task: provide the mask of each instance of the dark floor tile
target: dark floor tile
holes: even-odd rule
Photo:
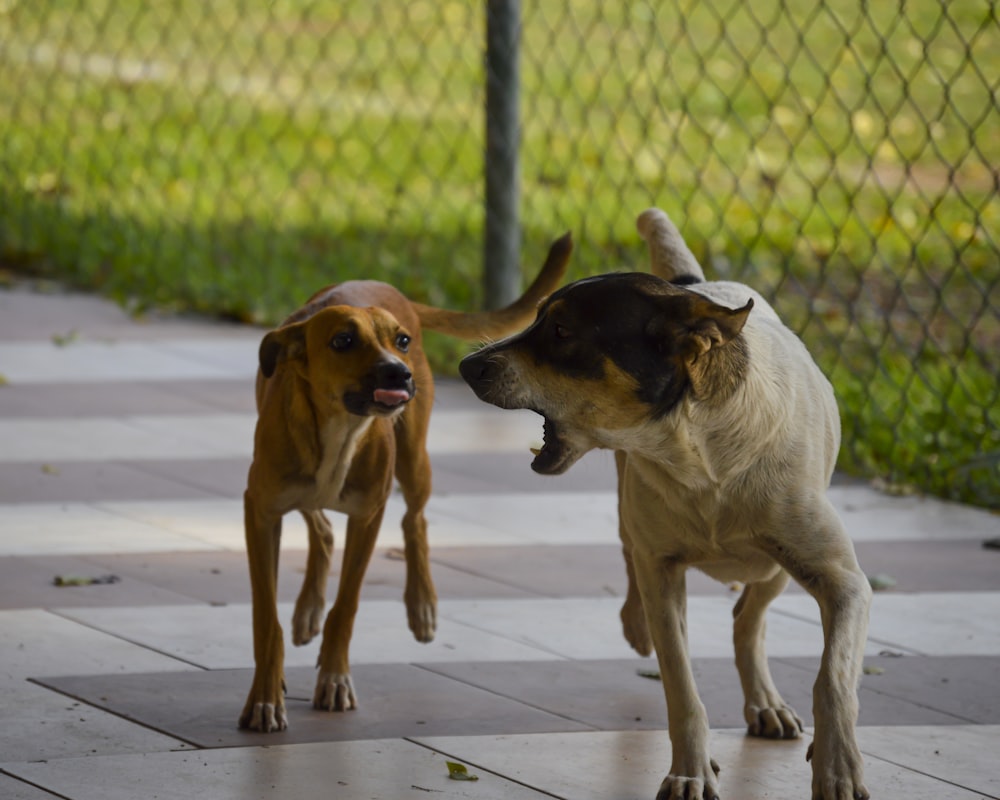
[[[432,562],[474,574],[538,595],[549,597],[569,597],[624,596],[628,584],[621,547],[617,544],[601,545],[446,548],[431,548]],[[688,591],[693,594],[730,594],[731,589],[696,570],[689,570]]]
[[[659,729],[667,726],[665,699],[661,681],[639,674],[659,671],[655,659],[627,660],[469,663],[424,665],[436,672],[602,730]],[[868,675],[861,690],[861,725],[908,725],[959,724],[970,720],[953,713],[954,703],[929,704],[919,678],[906,684],[890,676],[878,691],[869,689]],[[742,688],[733,662],[727,659],[694,659],[692,667],[696,683],[712,727],[744,727]],[[812,689],[819,667],[819,659],[799,659],[792,663],[787,660],[771,660],[771,673],[784,699],[795,709],[806,725],[812,725]],[[976,673],[976,665],[965,665],[963,671]],[[935,666],[928,664],[925,669],[933,673]]]
[[[956,721],[995,725],[1000,723],[1000,694],[997,690],[997,676],[1000,672],[1000,656],[886,656],[866,657],[865,666],[870,672],[861,677],[861,724],[925,724],[891,721],[887,722],[870,720],[871,709],[884,701],[903,700],[909,704],[949,715]],[[808,659],[784,659],[780,662],[815,675],[815,661]]]
[[[44,556],[0,558],[0,608],[142,605],[199,602],[214,604],[248,603],[251,599],[246,553],[236,551],[192,551],[136,554],[104,554],[74,557]],[[471,572],[436,563],[431,571],[440,597],[503,598],[537,596],[533,592]],[[396,551],[377,549],[370,563],[362,589],[362,600],[401,599],[405,586],[405,565]],[[304,550],[284,550],[279,561],[278,602],[294,602],[304,577],[306,554]],[[112,586],[73,587],[73,591],[51,585],[52,577],[58,574],[119,576],[123,581]],[[333,600],[339,580],[341,552],[338,548],[335,554],[327,589],[327,597]]]
[[[249,326],[196,315],[180,315],[150,311],[143,315],[131,315],[111,300],[97,296],[68,290],[51,284],[45,284],[40,292],[30,285],[0,290],[0,338],[9,341],[48,339],[55,335],[66,335],[72,332],[93,339],[155,340],[165,338],[198,338],[246,336],[248,331],[258,330]]]
[[[616,490],[616,477],[613,455],[606,451],[591,451],[566,474],[557,477],[537,475],[530,467],[533,456],[527,448],[523,453],[431,453],[435,492],[444,493],[544,492],[549,493],[586,492],[596,491],[607,492]],[[609,531],[610,536],[617,536],[616,531]]]
[[[250,457],[239,458],[126,461],[122,462],[137,472],[150,476],[151,480],[161,479],[182,487],[186,487],[189,493],[187,496],[194,499],[205,493],[214,498],[241,498],[247,486],[247,476],[250,463]],[[148,499],[139,496],[130,499]],[[185,499],[184,495],[177,499]]]
[[[870,576],[882,574],[893,579],[896,583],[891,591],[914,592],[943,591],[981,591],[1000,590],[1000,551],[984,549],[980,540],[967,540],[939,541],[865,542],[856,544],[856,551],[863,570]]]
[[[495,547],[431,547],[432,573],[440,598],[569,597],[625,597],[627,578],[619,545]],[[116,574],[147,590],[143,604],[156,603],[166,597],[209,603],[244,603],[250,600],[246,553],[222,550],[139,554],[110,554],[81,557],[84,572]],[[907,591],[997,590],[997,574],[989,569],[993,556],[979,557],[976,542],[910,542],[906,543],[874,543],[861,549],[865,562],[884,567]],[[79,604],[67,601],[72,595],[48,585],[52,575],[70,571],[59,557],[38,556],[30,558],[31,570],[26,569],[30,559],[0,559],[0,607],[9,608]],[[405,565],[398,550],[379,548],[373,556],[363,582],[362,599],[399,599],[405,586]],[[304,574],[306,551],[283,549],[279,565],[279,601],[290,602],[296,598]],[[737,592],[696,570],[689,570],[686,587],[691,595],[720,595],[736,599]],[[103,597],[107,606],[133,603],[131,593],[91,587],[93,597]],[[339,581],[342,535],[339,531],[326,596],[333,598]],[[786,591],[811,604],[800,587],[792,584]],[[80,594],[82,604],[92,605],[90,590]],[[931,568],[935,564],[942,566],[940,573]]]
[[[193,598],[115,569],[114,565],[79,556],[11,557],[0,557],[0,609],[51,608],[170,605],[197,602]],[[102,582],[86,585],[56,585],[56,577],[72,583],[78,580],[98,579]],[[112,575],[114,580],[106,581]]]
[[[173,397],[178,404],[183,403],[196,404],[217,412],[256,414],[255,383],[253,379],[215,379],[195,380],[176,380],[154,384],[164,397]]]
[[[344,713],[319,712],[310,707],[316,671],[307,667],[287,669],[289,730],[267,735],[241,731],[235,726],[252,679],[252,670],[237,670],[47,678],[38,680],[42,685],[200,747],[250,746],[420,736],[476,735],[587,730],[586,726],[552,715],[515,699],[499,696],[413,665],[390,664],[353,666],[352,675],[359,699],[359,709]]]
[[[253,383],[247,380],[178,380],[174,381],[127,381],[94,383],[38,384],[8,385],[0,393],[0,416],[12,418],[23,417],[40,418],[63,417],[115,417],[145,414],[206,414],[223,412],[254,413]]]
[[[431,548],[433,561],[458,569],[479,574],[524,590],[552,597],[613,595],[624,596],[627,582],[623,557],[619,544],[598,545],[453,548]],[[892,591],[924,592],[933,591],[990,591],[1000,589],[1000,553],[984,551],[977,540],[939,541],[868,542],[856,545],[859,559],[867,575],[886,574],[897,582]],[[687,589],[689,594],[723,594],[736,596],[734,588],[718,582],[693,567],[687,571]],[[792,581],[785,591],[790,594],[805,594],[801,587]]]
[[[184,479],[179,469],[174,471],[176,477],[171,477],[167,469],[163,475],[157,474],[144,465],[136,463],[98,461],[86,462],[71,462],[0,463],[0,503],[85,503],[136,500],[183,500],[218,499],[221,494]]]

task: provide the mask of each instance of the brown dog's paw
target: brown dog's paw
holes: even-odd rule
[[[750,705],[745,708],[745,718],[748,724],[747,734],[752,736],[775,739],[798,739],[804,729],[802,721],[791,707],[784,705],[773,707],[761,707]]]
[[[436,630],[436,602],[426,602],[417,604],[408,604],[408,625],[417,642],[426,643],[433,641]]]
[[[255,702],[249,700],[239,720],[239,728],[266,733],[287,730],[287,717],[283,702],[273,703]]]
[[[324,606],[322,599],[318,604],[303,602],[301,600],[296,603],[292,621],[292,641],[294,645],[300,646],[308,643],[320,633],[322,627]]]
[[[357,698],[350,675],[345,673],[338,673],[320,672],[317,679],[313,702],[313,707],[319,710],[336,711],[345,711],[357,708]]]

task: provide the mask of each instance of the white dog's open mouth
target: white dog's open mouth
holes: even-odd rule
[[[573,450],[559,434],[558,425],[548,417],[544,417],[543,434],[543,444],[540,449],[532,448],[535,457],[531,465],[532,470],[540,474],[551,475],[560,474],[568,469],[576,459],[573,454]]]

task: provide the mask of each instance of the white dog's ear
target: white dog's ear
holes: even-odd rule
[[[293,359],[304,358],[306,353],[305,332],[305,323],[301,322],[279,328],[266,334],[261,343],[259,350],[259,364],[261,372],[265,378],[271,378],[280,363]]]
[[[691,314],[686,323],[686,329],[680,349],[686,362],[693,363],[700,356],[713,348],[725,345],[740,333],[754,304],[751,297],[743,308],[733,309],[717,304],[706,298],[699,298],[691,304]]]
[[[687,292],[682,295],[670,294],[663,297],[659,302],[662,312],[650,320],[646,330],[647,334],[659,342],[664,352],[673,353],[690,366],[704,353],[727,344],[740,333],[753,306],[752,297],[743,308],[734,309],[723,306],[693,292]]]

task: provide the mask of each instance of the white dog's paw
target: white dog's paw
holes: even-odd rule
[[[718,779],[719,765],[711,758],[701,770],[689,770],[693,773],[699,771],[699,775],[688,776],[671,773],[663,781],[656,796],[656,800],[720,800]]]
[[[791,707],[782,704],[774,707],[761,707],[754,705],[747,705],[744,710],[745,718],[748,724],[748,735],[774,739],[797,739],[804,730],[802,721]]]
[[[812,800],[869,800],[870,795],[863,782],[862,758],[855,744],[823,747],[815,747],[820,740],[817,737],[809,747],[805,758],[813,764]],[[821,755],[821,751],[827,751],[826,755]]]
[[[641,656],[649,656],[653,650],[652,641],[644,611],[640,600],[629,595],[625,601],[620,611],[620,617],[623,628],[623,634],[627,642]]]
[[[321,599],[312,601],[304,601],[300,598],[296,604],[292,620],[292,641],[294,645],[299,646],[307,644],[321,632],[325,602]]]
[[[353,709],[357,707],[357,698],[350,675],[346,673],[336,673],[320,672],[317,679],[313,702],[313,707],[319,710],[336,711],[344,711]]]
[[[257,702],[245,710],[239,721],[239,728],[266,733],[287,730],[287,718],[284,705],[280,704]]]

